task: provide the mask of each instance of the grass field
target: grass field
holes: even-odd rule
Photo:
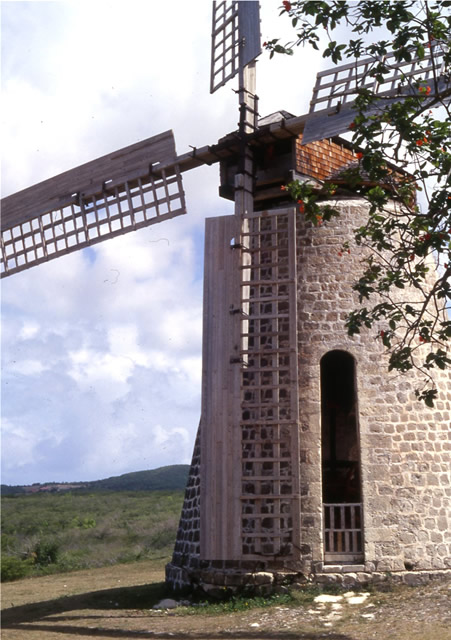
[[[144,491],[122,492],[42,494],[2,497],[2,534],[1,538],[2,558],[2,582],[27,577],[119,564],[168,555],[174,544],[183,498],[183,491]]]

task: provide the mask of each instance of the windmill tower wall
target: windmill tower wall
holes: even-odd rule
[[[349,339],[343,327],[344,316],[357,303],[350,288],[360,268],[361,250],[352,246],[350,230],[364,223],[367,205],[361,199],[340,202],[341,217],[322,229],[311,230],[301,223],[298,227],[298,319],[300,420],[301,444],[300,458],[301,496],[301,539],[306,542],[304,558],[310,557],[313,570],[321,572],[325,567],[325,511],[321,503],[324,493],[325,473],[320,474],[322,452],[321,419],[326,420],[325,409],[321,410],[321,361],[327,354],[338,350],[350,354],[354,361],[357,444],[360,450],[360,498],[362,503],[363,537],[361,562],[367,572],[402,572],[406,570],[431,571],[451,568],[451,483],[450,479],[451,447],[451,378],[448,372],[436,372],[440,395],[434,410],[415,400],[414,389],[422,385],[422,376],[413,372],[409,375],[389,374],[382,344],[371,331]],[[351,240],[351,253],[340,256],[340,248],[345,240]]]
[[[232,216],[207,220],[207,253],[213,262],[206,266],[205,289],[203,410],[197,454],[190,483],[197,486],[195,500],[200,513],[184,508],[172,563],[167,567],[167,581],[174,587],[200,585],[207,590],[242,587],[269,590],[286,581],[312,580],[347,584],[386,579],[386,571],[405,582],[427,580],[433,575],[451,573],[451,496],[450,463],[451,377],[448,372],[438,372],[440,398],[432,410],[415,400],[414,389],[422,382],[417,375],[389,375],[382,345],[370,331],[350,339],[344,327],[344,317],[356,304],[351,286],[360,268],[362,250],[352,245],[352,230],[365,220],[367,205],[363,199],[347,195],[337,202],[342,216],[321,228],[313,227],[293,207],[259,211],[248,220],[238,243],[236,221]],[[307,159],[320,180],[333,166],[343,149],[328,154],[322,142],[301,158],[296,141],[291,148],[298,173]],[[237,300],[236,274],[242,273],[241,300]],[[344,241],[350,241],[351,254],[339,255]],[[277,355],[271,361],[262,356],[265,347]],[[262,306],[262,295],[269,297]]]

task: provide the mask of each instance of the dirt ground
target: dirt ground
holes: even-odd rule
[[[451,582],[438,582],[426,587],[397,587],[393,591],[319,596],[316,600],[289,605],[257,608],[242,612],[216,615],[201,613],[194,614],[192,609],[183,608],[167,611],[160,611],[151,609],[163,596],[163,571],[154,563],[140,563],[24,580],[5,584],[2,588],[2,640],[59,640],[77,637],[83,638],[128,639],[145,638],[213,640],[227,638],[235,640],[275,639],[292,640],[318,640],[326,638],[332,640],[451,640]]]

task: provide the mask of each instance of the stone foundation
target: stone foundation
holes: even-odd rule
[[[451,581],[451,570],[435,571],[412,571],[382,572],[372,570],[372,562],[365,565],[332,565],[318,566],[318,571],[308,575],[298,572],[268,570],[264,571],[257,571],[250,569],[234,567],[227,569],[219,569],[212,566],[202,569],[188,571],[170,564],[167,565],[168,581],[173,584],[176,591],[183,587],[195,591],[201,591],[210,597],[221,599],[236,593],[248,592],[257,595],[266,595],[283,592],[289,589],[302,589],[310,585],[335,585],[348,589],[358,589],[371,585],[382,588],[392,585],[404,584],[410,586],[426,585],[435,580],[444,580]],[[178,583],[179,587],[174,586]]]

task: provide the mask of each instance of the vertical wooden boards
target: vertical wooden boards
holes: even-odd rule
[[[240,44],[240,65],[243,67],[251,63],[260,55],[261,51],[260,18],[260,3],[256,1],[240,1],[238,4],[238,13]]]
[[[239,239],[241,221],[234,216],[206,219],[203,334],[202,432],[201,439],[201,537],[200,558],[211,560],[231,560],[240,558],[240,482],[241,478],[239,413],[240,409],[240,273],[241,251],[231,246]]]

